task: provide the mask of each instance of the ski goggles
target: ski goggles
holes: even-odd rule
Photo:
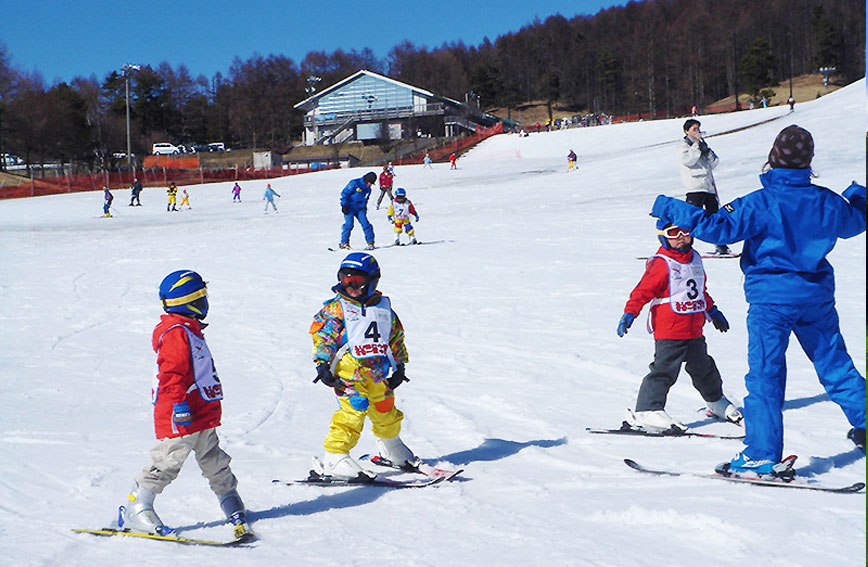
[[[342,273],[340,281],[344,287],[352,287],[356,289],[362,289],[368,282],[368,277],[362,274]]]
[[[680,237],[685,237],[690,236],[689,230],[673,225],[665,228],[659,231],[659,234],[663,236],[668,239],[674,239]]]

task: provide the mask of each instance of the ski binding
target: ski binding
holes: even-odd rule
[[[414,463],[406,463],[402,466],[398,465],[387,459],[378,455],[366,455],[359,457],[359,461],[366,461],[381,466],[412,473],[418,473],[430,478],[441,478],[444,480],[451,480],[464,471],[464,469],[452,470],[437,468],[426,464],[417,458]]]

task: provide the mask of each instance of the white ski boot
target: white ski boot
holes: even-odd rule
[[[717,402],[707,402],[708,411],[711,415],[715,416],[722,420],[737,424],[738,424],[743,420],[743,416],[736,406],[723,395]]]
[[[687,426],[670,416],[665,410],[647,411],[632,411],[627,408],[627,422],[631,427],[651,433],[658,433],[673,432],[675,433],[687,431]]]
[[[233,526],[235,539],[246,539],[252,537],[253,533],[247,521],[246,510],[244,505],[237,491],[234,489],[220,497],[220,506],[227,518]]]
[[[118,529],[128,529],[135,532],[163,535],[170,535],[174,531],[164,524],[155,511],[153,505],[156,494],[149,490],[138,485],[128,496],[129,504],[119,507],[118,522]]]
[[[390,439],[382,438],[378,438],[377,442],[380,457],[388,460],[396,466],[401,467],[408,465],[412,467],[418,460],[411,450],[402,441],[398,435]]]
[[[400,246],[400,238],[401,237],[397,236],[396,237],[393,244],[396,246]]]
[[[374,476],[362,469],[358,462],[346,453],[334,453],[326,452],[322,460],[316,457],[313,458],[314,471],[323,476],[329,476],[335,479],[351,480],[356,478],[361,474],[367,476]]]
[[[415,245],[418,244],[418,241],[415,236],[413,236],[410,243],[411,245]]]

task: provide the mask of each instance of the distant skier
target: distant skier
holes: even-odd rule
[[[717,189],[712,170],[717,167],[719,160],[718,156],[708,146],[700,133],[700,121],[693,119],[688,119],[684,124],[683,129],[685,135],[679,144],[680,170],[682,183],[687,192],[686,197],[687,202],[698,207],[705,208],[711,215],[719,209],[720,203]],[[726,245],[718,244],[715,249],[716,254],[724,255],[731,253]]]
[[[450,166],[450,170],[458,169],[457,168],[457,157],[455,153],[451,153],[449,156]]]
[[[174,182],[170,182],[167,191],[168,198],[167,211],[177,211],[176,203],[178,188]]]
[[[657,222],[659,238],[662,245],[647,262],[644,274],[626,304],[616,332],[623,337],[644,306],[650,301],[649,331],[653,329],[655,344],[654,359],[650,366],[650,371],[643,379],[639,390],[635,412],[627,409],[627,423],[634,428],[654,433],[686,431],[687,427],[664,410],[669,389],[676,383],[682,363],[712,413],[721,419],[737,423],[742,419],[740,412],[723,394],[721,376],[712,357],[708,355],[703,326],[708,318],[719,332],[727,332],[729,324],[706,290],[706,276],[700,255],[692,247],[693,239],[688,231],[668,223]]]
[[[787,103],[790,107],[790,112],[793,112],[794,110],[795,101],[793,97],[791,96],[789,96],[787,100]]]
[[[749,305],[747,319],[749,369],[744,381],[748,392],[744,406],[747,425],[744,450],[724,465],[731,471],[774,476],[783,456],[783,408],[787,375],[786,353],[791,333],[795,335],[814,367],[820,381],[831,400],[840,407],[851,426],[847,437],[864,450],[866,419],[866,384],[847,351],[840,329],[835,302],[835,284],[833,268],[826,258],[840,238],[852,238],[866,231],[866,188],[854,182],[840,195],[826,188],[811,184],[814,141],[809,131],[792,124],[777,134],[760,178],[763,187],[731,202],[712,215],[662,195],[655,200],[651,215],[691,230],[696,237],[710,241],[731,243],[745,240],[741,262],[746,300]]]
[[[277,193],[273,189],[269,182],[265,191],[264,195],[263,200],[266,200],[265,209],[265,213],[267,214],[269,204],[271,205],[275,213],[279,212],[274,201],[274,197],[282,197]]]
[[[141,206],[140,197],[143,188],[141,183],[138,178],[134,178],[134,182],[131,188],[131,200],[129,206]]]
[[[567,157],[568,159],[568,170],[566,171],[573,171],[577,160],[577,156],[573,150],[571,149]]]
[[[197,463],[219,500],[221,509],[233,526],[236,538],[248,537],[252,533],[248,524],[244,505],[237,491],[237,480],[230,468],[230,456],[220,448],[216,429],[221,423],[223,390],[211,354],[202,332],[209,307],[205,282],[197,272],[179,269],[165,277],[159,287],[159,296],[165,313],[153,331],[152,346],[157,355],[157,372],[152,393],[155,431],[158,442],[150,451],[150,462],[135,479],[136,484],[124,505],[119,507],[118,528],[167,536],[174,531],[164,524],[153,508],[154,500],[177,476],[191,452],[196,454]]]
[[[387,213],[389,221],[393,223],[395,235],[394,245],[400,245],[400,236],[403,230],[410,238],[410,244],[418,244],[415,234],[414,228],[410,223],[410,215],[414,216],[416,222],[419,222],[419,216],[412,202],[406,196],[406,190],[403,188],[398,188],[395,192],[395,197],[393,201],[389,206]]]
[[[179,207],[184,207],[182,206],[186,205],[188,210],[192,208],[191,207],[189,201],[189,195],[186,189],[187,188],[185,188],[181,190],[181,201],[179,205]]]
[[[237,181],[232,189],[233,199],[233,203],[236,202],[241,202],[241,188]]]
[[[427,151],[423,159],[423,168],[426,168],[433,169],[432,164],[432,160],[428,152]]]
[[[113,200],[113,196],[108,187],[103,185],[104,193],[104,206],[103,208],[104,212],[103,217],[111,217],[110,210],[111,205]]]
[[[349,454],[360,438],[366,418],[370,419],[380,455],[397,465],[417,462],[416,457],[399,436],[404,415],[395,405],[394,390],[406,380],[405,369],[408,357],[404,341],[404,330],[400,320],[391,307],[390,299],[376,290],[381,274],[376,258],[366,253],[352,252],[341,263],[337,274],[338,284],[331,288],[336,295],[327,301],[314,318],[310,330],[314,344],[313,357],[317,370],[317,380],[335,391],[338,397],[339,409],[333,414],[329,431],[324,440],[325,455],[322,459],[314,457],[314,470],[320,474],[345,479],[367,474]]]
[[[390,203],[393,199],[392,191],[394,174],[390,169],[389,165],[384,165],[382,171],[379,176],[379,186],[380,192],[375,209],[379,210],[383,198],[388,192]]]
[[[340,198],[341,210],[344,216],[344,222],[341,233],[340,248],[345,249],[350,249],[349,239],[356,219],[357,219],[364,233],[367,244],[367,249],[375,249],[375,239],[374,230],[366,215],[367,206],[371,191],[371,186],[376,183],[377,175],[373,172],[368,172],[361,178],[353,179],[343,188]]]

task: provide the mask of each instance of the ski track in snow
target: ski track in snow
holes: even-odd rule
[[[381,248],[374,253],[384,271],[380,284],[405,326],[410,362],[396,401],[405,414],[402,437],[429,464],[466,469],[454,482],[417,490],[275,486],[272,478],[304,478],[321,445],[337,401],[315,378],[308,327],[332,286],[342,253],[331,253],[340,232],[339,191],[368,167],[267,180],[281,195],[278,215],[262,213],[265,180],[243,182],[242,204],[231,204],[230,183],[188,187],[193,210],[167,214],[164,188],[145,188],[142,208],[125,206],[126,191],[115,191],[114,219],[101,219],[102,192],[0,201],[0,344],[0,546],[9,565],[160,566],[189,562],[326,566],[398,564],[413,566],[457,565],[738,566],[758,562],[770,566],[861,565],[866,555],[865,495],[837,495],[638,474],[622,464],[626,456],[645,465],[708,472],[742,448],[739,441],[697,438],[661,439],[590,435],[585,428],[618,428],[654,353],[642,311],[628,335],[619,339],[614,331],[626,300],[645,267],[634,257],[654,252],[658,244],[649,210],[657,193],[683,197],[675,153],[683,119],[490,138],[459,159],[459,169],[399,165],[395,179],[419,209],[418,239],[437,246]],[[73,534],[69,528],[101,528],[112,519],[154,443],[149,397],[154,364],[150,333],[161,315],[156,289],[164,275],[181,267],[199,270],[208,283],[211,311],[205,332],[226,392],[221,436],[260,541],[246,549],[212,549]],[[817,183],[840,192],[853,180],[865,183],[865,80],[807,104],[701,117],[703,131],[721,160],[715,176],[724,202],[754,190],[775,134],[791,122],[807,127],[815,136]],[[849,427],[820,385],[795,339],[789,349],[785,452],[798,454],[798,474],[833,486],[865,480],[865,459],[844,436]],[[746,309],[738,260],[707,263],[709,290],[733,326],[726,335],[705,328],[729,398],[742,402],[746,368]],[[162,518],[191,537],[223,540],[232,537],[214,497],[192,459],[155,503]],[[842,332],[864,376],[865,234],[840,243],[829,257],[836,271]],[[739,430],[697,413],[704,404],[684,372],[670,393],[666,410],[703,432],[732,433]],[[391,225],[372,205],[368,213],[381,244],[392,241]],[[377,447],[368,426],[353,454],[374,453]],[[571,148],[579,155],[577,171],[566,173],[566,155]],[[361,229],[355,227],[351,243],[361,246]]]

